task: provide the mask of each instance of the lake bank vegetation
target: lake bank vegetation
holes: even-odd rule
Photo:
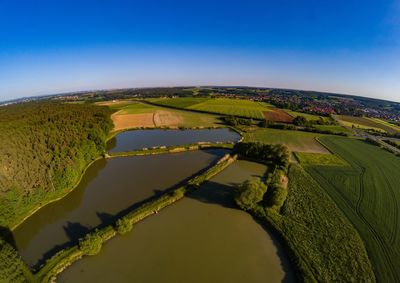
[[[269,164],[266,180],[248,180],[238,187],[235,199],[238,206],[250,213],[263,224],[275,231],[282,241],[296,269],[298,280],[302,282],[330,282],[334,281],[353,282],[375,282],[375,276],[362,240],[347,218],[319,185],[300,166],[295,164],[289,165],[288,150],[281,146],[272,147],[258,143],[248,143],[236,146],[239,156],[256,160]]]

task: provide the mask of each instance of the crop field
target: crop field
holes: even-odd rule
[[[120,110],[113,114],[112,117],[114,124],[114,130],[120,130],[133,128],[148,127],[211,127],[218,126],[219,122],[218,117],[214,115],[203,114],[160,107],[138,102],[134,102],[120,108]]]
[[[367,119],[379,124],[388,132],[391,133],[396,133],[400,132],[400,126],[395,125],[383,120],[376,118],[367,118]]]
[[[250,141],[254,141],[273,144],[279,144],[279,143],[287,145],[291,151],[296,152],[302,152],[325,153],[329,153],[329,151],[314,138],[324,136],[320,134],[306,132],[287,130],[282,130],[267,128],[263,128],[261,129],[257,129],[251,132],[244,133],[245,140]]]
[[[334,166],[348,166],[348,165],[344,160],[333,154],[308,153],[300,152],[296,152],[295,155],[296,157],[302,165],[313,165]]]
[[[329,119],[329,117],[322,116],[310,114],[299,112],[289,110],[285,110],[290,116],[294,117],[301,116],[307,119],[308,120],[312,121],[316,121],[321,119],[325,121],[328,121]]]
[[[148,101],[161,105],[169,106],[173,107],[182,108],[186,108],[191,106],[197,104],[204,102],[210,99],[211,98],[203,98],[187,97],[184,97],[180,98],[162,98],[148,99]]]
[[[298,254],[300,259],[298,263],[308,276],[307,282],[375,282],[374,274],[363,242],[356,230],[335,203],[313,178],[298,165],[290,165],[289,176],[288,196],[279,214],[273,217],[275,225],[292,248]]]
[[[360,128],[363,129],[373,129],[378,131],[385,132],[389,131],[393,132],[393,129],[380,123],[374,121],[370,119],[362,117],[356,117],[344,115],[338,115],[337,117],[339,121],[339,123],[343,125],[343,126]]]
[[[321,139],[332,151],[346,161],[351,167],[310,166],[306,166],[307,170],[328,193],[347,216],[359,232],[366,245],[369,256],[374,267],[377,279],[381,282],[400,282],[400,227],[399,223],[400,213],[400,159],[392,154],[377,147],[358,140],[340,137],[325,136]]]
[[[212,113],[224,115],[231,115],[244,117],[256,119],[264,119],[264,112],[274,111],[274,107],[266,103],[252,101],[250,100],[231,99],[223,98],[173,98],[151,99],[149,101],[156,104],[161,105],[182,108],[190,110],[202,111]]]
[[[276,108],[269,111],[264,112],[264,118],[268,121],[281,122],[288,123],[292,122],[294,118],[290,115],[281,109]]]
[[[314,125],[314,127],[320,130],[327,130],[331,131],[335,133],[346,133],[346,134],[350,133],[350,131],[344,127],[339,125]]]
[[[235,115],[249,118],[260,119],[264,119],[264,112],[273,110],[268,104],[246,100],[230,99],[218,98],[216,99],[210,99],[204,102],[190,106],[189,109],[204,111],[220,114],[227,115]]]

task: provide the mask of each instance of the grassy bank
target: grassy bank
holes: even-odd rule
[[[224,149],[233,149],[234,145],[233,143],[204,143],[202,144],[193,144],[181,146],[159,147],[154,148],[137,150],[124,152],[120,152],[110,153],[106,154],[106,158],[121,157],[129,156],[152,155],[156,154],[175,153],[189,151],[207,149],[217,148]]]

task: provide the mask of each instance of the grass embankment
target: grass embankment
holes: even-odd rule
[[[400,192],[399,188],[400,180],[400,160],[395,156],[375,146],[359,140],[336,137],[325,137],[321,140],[336,154],[346,161],[351,167],[334,167],[308,166],[307,170],[313,177],[329,194],[346,215],[359,232],[364,241],[378,281],[385,282],[400,282],[400,271],[398,267],[400,260],[400,227],[399,223],[400,209]]]
[[[101,245],[119,233],[124,233],[131,230],[134,224],[168,206],[184,197],[187,192],[198,187],[202,183],[211,178],[224,169],[237,159],[228,155],[227,155],[203,173],[191,179],[183,186],[164,194],[158,198],[142,205],[142,206],[124,216],[118,221],[117,221],[115,226],[108,226],[103,229],[94,231],[91,236],[96,239],[100,245],[98,250],[95,252],[99,252]],[[89,254],[79,245],[62,250],[47,261],[45,265],[34,275],[39,282],[52,282],[58,274],[68,266],[83,256]],[[87,239],[88,235],[84,238]]]
[[[325,153],[329,153],[329,151],[315,139],[324,135],[320,134],[299,131],[287,130],[282,130],[266,128],[255,128],[252,130],[250,130],[243,134],[245,141],[258,142],[268,143],[275,144],[284,144],[288,146],[291,151],[296,152],[304,152]]]
[[[129,156],[152,155],[157,154],[171,153],[175,153],[195,150],[210,149],[214,148],[227,149],[233,149],[234,145],[233,143],[203,143],[201,144],[195,144],[180,146],[173,146],[165,147],[165,146],[147,149],[145,149],[123,152],[115,152],[106,154],[106,158],[120,157]]]

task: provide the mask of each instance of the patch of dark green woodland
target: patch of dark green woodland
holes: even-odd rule
[[[0,148],[0,225],[8,227],[14,227],[24,219],[33,210],[50,201],[60,197],[70,190],[79,180],[87,165],[105,152],[105,143],[107,136],[113,125],[110,118],[111,110],[105,107],[86,104],[68,104],[44,102],[34,102],[0,107],[0,139],[2,144]]]
[[[250,159],[259,161],[268,165],[272,165],[283,170],[288,167],[289,163],[290,156],[290,152],[287,146],[280,144],[268,144],[257,142],[240,142],[235,145],[234,150],[236,152],[241,156]]]

